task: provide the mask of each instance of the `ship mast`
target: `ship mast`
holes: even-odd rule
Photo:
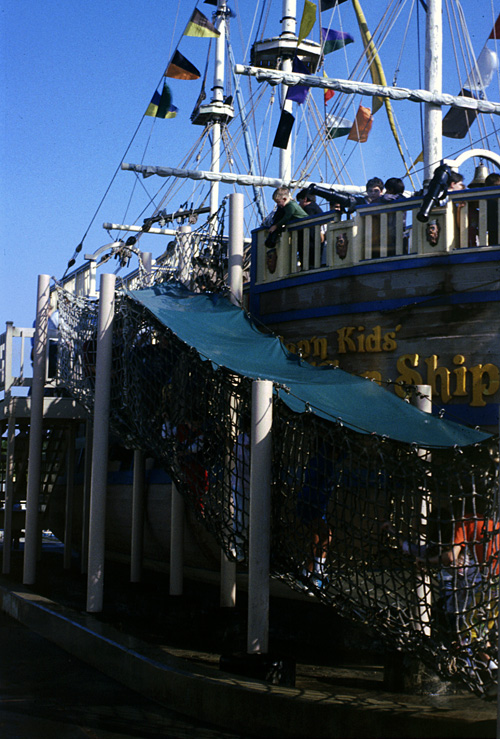
[[[442,0],[427,0],[426,32],[425,67],[425,89],[429,91],[434,95],[440,96],[442,92]],[[429,102],[424,105],[424,179],[430,180],[435,169],[440,163],[442,159],[442,115],[441,106]]]
[[[226,14],[226,0],[218,0],[217,9],[217,13],[220,20],[218,27],[219,35],[216,40],[216,49],[214,75],[214,79],[212,103],[217,104],[222,104],[224,96],[225,50]],[[221,132],[221,125],[220,118],[214,117],[212,127],[212,148],[211,171],[217,173],[220,171]],[[216,181],[211,184],[210,197],[210,215],[212,216],[217,212],[219,205],[219,183]]]
[[[282,0],[282,26],[281,39],[290,39],[296,42],[296,0]],[[280,149],[279,168],[279,174],[280,178],[287,182],[291,180],[291,145],[289,140],[286,149]],[[286,99],[288,87],[282,84],[283,103],[282,110],[291,113],[293,108],[293,102]],[[283,57],[281,65],[281,70],[288,73],[293,71],[293,62],[291,54]]]

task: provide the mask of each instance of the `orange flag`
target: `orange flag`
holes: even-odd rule
[[[356,141],[360,143],[366,142],[372,127],[373,119],[371,111],[369,108],[359,105],[355,120],[348,136],[348,140]]]

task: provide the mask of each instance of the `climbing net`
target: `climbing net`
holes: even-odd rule
[[[159,256],[148,273],[135,237],[131,237],[125,243],[117,241],[101,260],[100,264],[112,257],[119,260],[121,266],[128,266],[134,254],[139,258],[139,268],[132,278],[126,280],[128,288],[132,289],[159,284],[170,283],[181,284],[192,292],[216,292],[220,294],[228,291],[228,240],[224,233],[224,225],[226,217],[226,199],[223,200],[218,210],[196,229],[186,228],[179,228],[173,240],[169,242],[164,253]],[[152,223],[162,222],[162,210],[157,215],[145,221],[144,231],[148,231]],[[250,249],[248,245],[244,251],[243,262],[243,270],[248,272],[250,260]]]
[[[312,595],[350,619],[369,625],[390,647],[415,654],[445,679],[460,681],[484,697],[496,695],[497,666],[498,580],[500,539],[497,440],[465,449],[424,450],[346,428],[334,419],[326,420],[311,412],[293,413],[282,399],[287,388],[275,388],[273,412],[271,572],[292,588]],[[248,561],[249,519],[251,380],[203,359],[135,301],[123,295],[118,298],[113,331],[110,422],[114,432],[128,448],[144,450],[166,468],[193,515],[210,533],[228,557],[244,566]],[[78,300],[60,290],[60,340],[58,379],[92,414],[96,357],[97,305],[91,300]]]

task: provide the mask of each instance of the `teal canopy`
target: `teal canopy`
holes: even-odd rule
[[[438,448],[471,445],[485,440],[489,435],[420,411],[374,382],[331,367],[314,367],[288,351],[277,337],[264,334],[255,327],[247,314],[224,297],[208,294],[193,294],[181,286],[161,285],[127,293],[133,299],[144,306],[182,341],[195,349],[201,357],[240,375],[255,379],[271,380],[288,391],[280,391],[280,397],[293,411],[301,413],[307,409],[324,418],[341,422],[345,426],[362,433],[372,433],[405,443],[427,448]]]

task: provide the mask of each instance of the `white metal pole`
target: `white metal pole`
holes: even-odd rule
[[[74,493],[75,448],[75,438],[76,436],[74,424],[71,424],[68,430],[67,467],[65,521],[64,544],[63,565],[64,569],[71,569],[72,545],[72,533],[73,515]]]
[[[109,410],[111,377],[115,275],[102,274],[100,284],[99,310],[98,323],[94,411],[94,428],[90,506],[89,543],[87,593],[87,612],[102,612],[105,547],[105,525],[108,453]]]
[[[225,550],[221,550],[221,574],[220,597],[220,606],[232,608],[236,606],[236,562],[228,559],[224,551]],[[226,456],[224,479],[225,488],[234,499],[229,501],[229,508],[233,513],[235,523],[237,518],[236,501],[236,491],[232,491],[232,476],[231,463],[233,462],[229,449]],[[235,439],[237,435],[237,422],[236,399],[234,393],[229,396],[230,422],[230,436],[231,440]]]
[[[442,91],[442,0],[428,0],[427,4],[426,23],[425,81],[425,88],[433,94],[440,95]],[[424,107],[424,179],[430,179],[436,167],[440,164],[442,157],[442,113],[441,106],[426,103]]]
[[[179,226],[178,233],[178,239],[180,247],[179,252],[179,261],[178,268],[179,280],[184,286],[189,286],[192,275],[192,270],[191,259],[193,255],[192,251],[191,236],[191,227],[188,225]]]
[[[497,720],[496,739],[500,739],[500,683],[497,676]],[[497,649],[497,662],[500,666],[500,612],[497,621],[498,644]],[[497,482],[497,487],[498,501],[497,506],[498,504],[500,508],[500,483]],[[499,469],[498,471],[499,475],[497,479],[500,479],[500,447],[499,450]],[[499,426],[498,431],[499,433],[499,446],[500,444],[500,415],[498,420]],[[496,556],[500,556],[498,552]],[[500,510],[499,513],[500,516]]]
[[[236,305],[242,305],[243,297],[243,263],[244,245],[243,222],[243,215],[244,197],[242,193],[232,193],[229,197],[229,247],[228,262],[229,274],[230,296],[231,302]]]
[[[224,551],[221,550],[221,576],[220,599],[220,606],[224,608],[234,608],[236,604],[236,562],[228,559]]]
[[[173,481],[171,487],[171,529],[170,552],[170,584],[169,591],[170,595],[182,595],[183,591],[183,564],[184,542],[184,500],[182,496],[178,491]]]
[[[144,521],[145,489],[146,489],[145,480],[146,473],[145,464],[145,455],[143,451],[135,449],[134,454],[133,487],[132,508],[131,555],[131,567],[130,578],[131,582],[140,582],[142,578],[142,559],[143,555]]]
[[[14,473],[15,435],[15,431],[16,419],[9,409],[9,416],[7,434],[6,467],[4,522],[3,558],[2,569],[2,574],[9,574],[11,566],[12,530],[13,496],[14,482],[13,483]]]
[[[430,621],[432,603],[431,582],[428,574],[422,573],[417,580],[418,581],[416,592],[417,598],[419,623],[422,630],[427,636],[431,636]],[[415,392],[413,396],[413,404],[422,411],[426,413],[432,413],[432,386],[422,384],[415,387]],[[419,544],[424,546],[426,539],[426,534],[422,527],[428,525],[429,509],[429,502],[427,494],[424,492],[421,499],[420,506],[421,531],[419,533]],[[422,450],[423,454],[429,453]]]
[[[33,354],[33,370],[30,423],[28,473],[25,531],[24,572],[23,582],[28,585],[34,584],[36,576],[36,569],[38,534],[38,515],[41,473],[43,422],[43,399],[45,379],[48,336],[48,316],[50,301],[50,275],[39,275],[38,280],[37,310]]]
[[[88,567],[88,550],[89,528],[90,506],[90,491],[91,485],[92,463],[93,425],[90,419],[86,421],[85,434],[84,476],[83,485],[82,516],[82,534],[81,557],[81,573],[86,574]]]
[[[271,467],[272,449],[271,442],[272,420],[272,404],[273,382],[266,380],[254,380],[252,388],[252,417],[251,440],[249,562],[248,620],[247,653],[268,653],[269,622],[270,531],[271,511]]]

